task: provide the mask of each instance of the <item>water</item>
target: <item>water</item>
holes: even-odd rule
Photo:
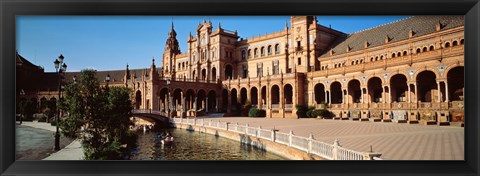
[[[139,137],[137,141],[138,147],[132,150],[130,158],[132,160],[283,160],[287,159],[278,155],[249,146],[243,145],[239,142],[225,138],[203,133],[187,131],[183,129],[173,129],[168,130],[175,139],[175,143],[166,145],[161,144],[156,132],[139,132]],[[160,131],[161,134],[166,131]]]

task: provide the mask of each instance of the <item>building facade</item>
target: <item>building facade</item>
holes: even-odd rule
[[[446,124],[463,122],[464,58],[464,16],[415,16],[350,34],[345,33],[318,24],[315,16],[293,16],[283,30],[262,36],[247,39],[239,38],[237,31],[224,30],[219,23],[215,29],[211,22],[204,21],[197,26],[195,34],[189,34],[186,51],[180,51],[173,24],[169,33],[163,55],[161,67],[157,67],[153,58],[150,68],[131,70],[127,66],[125,70],[101,71],[96,74],[104,85],[107,74],[111,79],[108,85],[131,87],[134,91],[132,97],[136,109],[149,109],[161,111],[170,111],[177,116],[194,116],[214,112],[223,112],[230,114],[239,110],[241,105],[250,104],[267,112],[267,118],[296,118],[295,104],[316,106],[318,108],[325,106],[334,113],[336,119],[368,120],[372,121]],[[29,99],[56,98],[47,96],[50,90],[29,90]],[[64,79],[73,79],[78,73],[67,72]],[[51,74],[40,71],[42,76]],[[17,90],[20,81],[17,76]],[[55,86],[51,86],[51,90],[55,90]]]

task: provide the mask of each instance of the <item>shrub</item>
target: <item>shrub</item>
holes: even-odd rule
[[[297,104],[296,106],[295,104],[295,107],[297,111],[296,113],[297,117],[297,118],[301,118],[306,117],[306,108],[302,105]]]
[[[241,115],[242,116],[249,116],[249,112],[252,107],[252,103],[251,105],[250,101],[246,100],[248,101],[245,103],[246,104],[242,106]]]
[[[262,109],[252,108],[249,110],[248,117],[265,117],[266,115],[266,111]]]
[[[315,107],[313,106],[308,106],[306,113],[306,117],[311,118],[317,117],[316,116],[316,115],[314,111],[315,111]]]
[[[333,113],[332,113],[329,111],[325,109],[318,109],[320,110],[316,110],[316,114],[319,116],[323,118],[329,118],[333,117]]]

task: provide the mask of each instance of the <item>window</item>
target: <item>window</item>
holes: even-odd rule
[[[407,55],[407,51],[403,51],[403,56],[406,56]]]
[[[394,53],[392,53],[391,58],[395,58],[396,56],[396,54]]]
[[[434,50],[434,46],[432,46],[434,45],[430,46],[429,51],[433,51]]]
[[[446,42],[445,44],[445,48],[451,47],[450,46],[450,42]]]
[[[457,46],[458,44],[458,42],[457,41],[453,41],[452,46]]]
[[[421,51],[421,49],[419,48],[417,48],[416,53],[420,53]]]
[[[247,57],[250,58],[251,58],[251,49],[248,49]]]
[[[265,54],[265,48],[263,47],[261,47],[261,56],[264,56]]]
[[[297,41],[297,47],[300,48],[301,46],[301,42],[299,41]]]
[[[401,57],[401,52],[398,52],[397,55],[399,57]]]
[[[461,39],[460,42],[461,45],[465,44],[464,43],[464,39]]]
[[[300,64],[301,66],[301,60],[300,56],[297,60],[299,66]]]
[[[281,45],[277,44],[275,46],[275,53],[278,54],[280,53],[280,46]]]
[[[254,57],[258,57],[258,49],[256,47],[254,50]]]
[[[245,54],[246,54],[244,49],[243,51],[242,49],[242,56],[241,56],[243,61],[244,60],[246,59]]]
[[[270,44],[268,47],[268,55],[272,55],[272,46]]]
[[[272,66],[273,64],[272,68],[273,70],[272,71],[273,75],[275,75],[279,74],[279,67],[278,60],[274,60],[276,61],[272,61]]]
[[[427,47],[423,47],[422,53],[423,52],[427,52]]]
[[[354,65],[354,61],[353,62],[352,60],[351,65]]]

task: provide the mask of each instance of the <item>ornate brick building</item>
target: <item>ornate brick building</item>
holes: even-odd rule
[[[296,118],[294,104],[313,105],[320,108],[325,102],[338,119],[407,122],[414,123],[420,121],[428,123],[447,124],[454,122],[463,122],[464,56],[464,16],[418,16],[408,18],[350,34],[345,33],[318,24],[315,16],[294,16],[282,31],[244,40],[234,31],[223,29],[219,23],[215,29],[210,21],[199,24],[194,35],[190,34],[187,41],[188,47],[184,52],[180,51],[173,23],[167,39],[162,61],[163,66],[157,68],[153,59],[150,68],[133,70],[128,69],[112,71],[101,71],[97,73],[98,79],[105,83],[104,78],[109,74],[111,86],[127,86],[134,90],[133,100],[137,109],[149,109],[163,111],[172,110],[178,116],[190,116],[211,112],[222,112],[231,113],[247,102],[267,111],[267,117],[280,118]],[[27,99],[54,98],[55,94],[49,94],[50,90],[55,90],[56,83],[46,89],[28,90]],[[51,73],[28,71],[17,69],[17,71],[33,73],[47,79]],[[17,55],[17,67],[25,67],[20,62],[29,62]],[[71,79],[79,73],[70,73],[65,74],[66,79]],[[22,78],[17,76],[17,90],[20,86]]]

